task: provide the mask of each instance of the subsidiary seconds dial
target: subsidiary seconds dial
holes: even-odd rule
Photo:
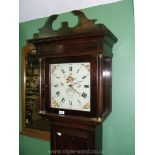
[[[50,93],[51,99],[51,104],[50,104],[52,108],[64,109],[73,110],[84,111],[88,111],[88,113],[91,109],[90,100],[90,63],[88,62],[84,62],[79,63],[66,63],[54,64],[50,64],[50,82],[51,86],[50,89],[51,95]]]

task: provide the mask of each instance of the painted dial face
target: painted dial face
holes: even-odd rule
[[[70,63],[54,64],[50,64],[50,71],[51,77],[50,81],[51,85],[51,107],[53,108],[64,109],[73,110],[84,111],[88,111],[88,113],[91,109],[90,104],[90,63],[88,62],[81,63],[83,62],[79,63]]]

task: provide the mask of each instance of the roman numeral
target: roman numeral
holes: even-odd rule
[[[84,85],[84,88],[89,88],[89,85]]]
[[[77,70],[77,74],[79,72],[80,68]]]
[[[58,84],[55,84],[54,87],[58,87]]]
[[[73,101],[69,100],[69,105],[72,106],[72,102]]]
[[[60,92],[59,91],[57,93],[56,91],[57,98],[60,94]]]
[[[69,71],[72,71],[72,67],[69,67]]]
[[[81,96],[85,98],[86,98],[87,94],[83,92]]]
[[[64,103],[65,102],[65,98],[63,98],[60,100]]]
[[[63,72],[61,73],[65,73],[64,69],[60,70]]]
[[[85,79],[86,77],[87,76],[83,76],[82,79]]]

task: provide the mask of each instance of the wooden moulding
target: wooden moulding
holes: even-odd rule
[[[73,10],[75,11],[70,12],[74,15],[78,17],[78,22],[76,26],[74,27],[69,27],[67,22],[66,21],[61,23],[61,27],[57,30],[54,30],[52,27],[53,22],[57,19],[58,15],[53,15],[48,18],[45,24],[42,28],[39,29],[39,33],[35,33],[33,36],[33,39],[28,40],[29,42],[39,44],[37,43],[52,41],[56,41],[65,40],[67,37],[70,41],[72,39],[83,38],[87,38],[94,36],[94,37],[98,36],[102,37],[105,35],[107,36],[106,43],[110,38],[111,46],[116,42],[117,42],[117,39],[113,33],[103,24],[96,24],[94,23],[98,20],[95,19],[91,20],[86,17],[84,13],[78,10]]]
[[[36,138],[44,140],[50,141],[50,132],[47,132],[39,130],[32,129],[24,127],[20,133],[22,135],[28,136],[34,138]]]

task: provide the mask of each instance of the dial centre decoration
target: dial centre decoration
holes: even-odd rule
[[[77,63],[64,63],[54,64],[50,64],[50,80],[51,88],[50,93],[51,91],[51,97],[50,106],[53,108],[82,111],[88,111],[88,113],[91,109],[90,102],[90,76],[90,62],[81,62]]]

